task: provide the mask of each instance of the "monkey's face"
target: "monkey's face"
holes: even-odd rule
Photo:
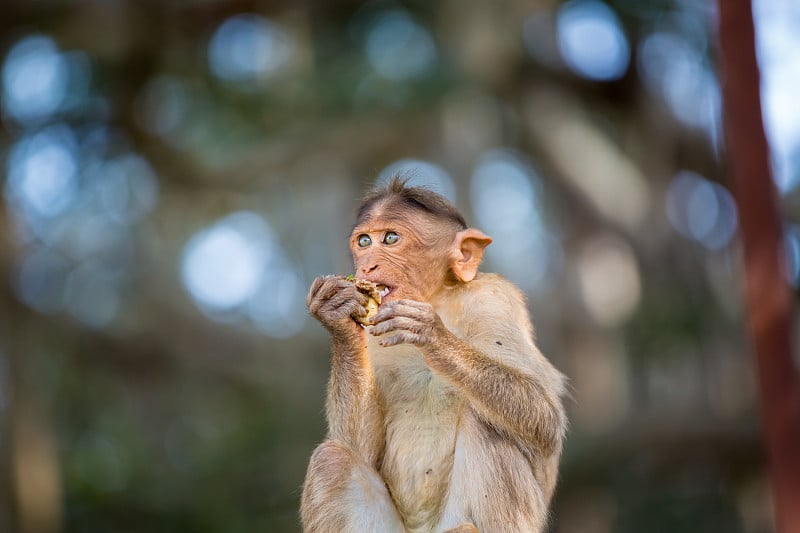
[[[369,280],[380,286],[382,301],[394,299],[412,299],[420,301],[430,301],[435,292],[443,287],[449,272],[448,246],[452,240],[452,230],[446,228],[427,217],[418,213],[384,215],[378,212],[356,227],[351,235],[350,244],[357,278]]]

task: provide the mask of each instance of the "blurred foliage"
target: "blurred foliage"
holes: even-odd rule
[[[754,384],[739,300],[740,255],[735,214],[722,174],[718,83],[714,71],[714,10],[709,4],[684,0],[465,1],[277,2],[253,0],[110,1],[23,0],[0,3],[0,56],[4,70],[0,150],[5,176],[0,238],[0,531],[238,532],[298,530],[297,504],[307,458],[324,433],[322,406],[328,367],[326,334],[304,315],[305,289],[316,275],[351,270],[345,241],[358,195],[376,179],[398,170],[451,196],[473,222],[495,238],[484,268],[505,274],[527,291],[540,345],[571,380],[570,431],[552,519],[552,532],[771,531],[770,503],[754,405]],[[787,224],[794,219],[794,164],[782,188]],[[793,225],[788,243],[800,250]]]

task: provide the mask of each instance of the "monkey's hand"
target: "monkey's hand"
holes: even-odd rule
[[[317,278],[312,284],[307,297],[307,305],[311,315],[318,319],[336,340],[353,340],[363,338],[363,329],[352,317],[362,317],[367,315],[366,304],[369,297],[358,291],[354,284],[348,281],[342,276],[323,276]]]
[[[369,332],[374,336],[387,335],[380,340],[379,344],[386,347],[401,344],[410,344],[421,347],[437,344],[451,334],[431,304],[404,299],[383,303],[379,308],[378,312],[372,319],[373,326]]]

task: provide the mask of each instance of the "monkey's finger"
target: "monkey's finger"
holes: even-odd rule
[[[424,337],[410,332],[402,332],[382,338],[379,342],[379,344],[384,347],[388,347],[403,344],[410,344],[420,346],[424,345],[426,343]]]
[[[311,306],[311,303],[316,297],[320,289],[324,285],[325,281],[328,276],[320,276],[315,279],[312,284],[307,295],[307,305]]]
[[[360,306],[366,305],[368,298],[367,296],[357,291],[347,290],[342,289],[333,293],[325,303],[325,307],[335,309],[352,302]]]
[[[312,315],[325,325],[331,327],[341,324],[346,321],[350,321],[352,317],[359,316],[364,308],[357,300],[349,300],[338,297],[333,303],[329,300],[321,303],[317,302],[315,307],[312,308]]]
[[[334,324],[351,318],[349,317],[360,317],[366,313],[365,302],[366,297],[359,294],[350,294],[345,291],[340,291],[328,300],[322,302],[320,306],[314,311],[314,315],[324,324]]]
[[[370,334],[377,336],[392,332],[407,332],[417,334],[421,334],[425,328],[425,325],[413,319],[405,317],[395,317],[377,324],[370,330]]]
[[[317,286],[312,286],[312,292],[309,293],[307,304],[309,310],[313,315],[317,315],[320,311],[322,307],[330,298],[333,293],[331,289],[329,281],[324,279],[319,282],[314,284]]]
[[[340,282],[335,275],[327,275],[316,278],[311,287],[307,298],[307,302],[310,308],[312,301],[319,300],[326,300],[336,293]]]
[[[416,308],[422,310],[429,309],[433,309],[432,305],[428,303],[410,299],[400,299],[392,301],[393,304],[399,305]]]
[[[435,314],[433,307],[428,304],[416,305],[410,305],[403,300],[388,302],[385,306],[380,307],[378,312],[373,319],[373,323],[377,324],[395,317],[404,317],[411,318],[418,321],[428,323],[432,321]]]
[[[366,312],[363,306],[360,305],[356,302],[348,302],[337,308],[328,310],[323,315],[330,321],[336,322],[357,317],[363,316]]]
[[[351,284],[344,282],[343,279],[336,276],[325,276],[316,280],[315,281],[309,293],[307,304],[312,313],[316,313],[322,305],[342,292],[348,293],[355,296],[356,291],[351,288]]]
[[[356,318],[356,317],[363,318],[367,316],[368,312],[365,306],[361,305],[355,305],[353,310],[351,311],[350,316]]]

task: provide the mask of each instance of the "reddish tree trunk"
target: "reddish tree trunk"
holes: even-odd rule
[[[793,308],[792,295],[785,278],[782,223],[778,212],[777,194],[772,180],[768,146],[763,127],[760,98],[760,79],[755,50],[752,6],[750,0],[719,0],[721,63],[727,160],[732,188],[738,207],[746,273],[746,301],[749,331],[754,349],[759,381],[762,432],[768,459],[774,497],[777,530],[782,533],[800,533],[800,384],[792,353],[792,334]]]

